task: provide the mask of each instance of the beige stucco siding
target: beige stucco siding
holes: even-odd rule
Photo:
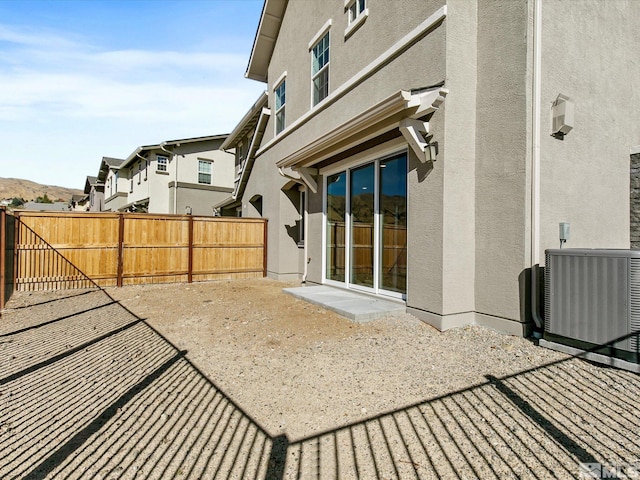
[[[388,49],[412,28],[430,16],[441,6],[442,2],[403,2],[394,9],[396,20],[386,27],[389,31],[381,35],[376,23],[390,19],[387,11],[380,11],[380,4],[371,5],[370,14],[364,24],[344,42],[344,31],[346,24],[343,1],[334,1],[328,2],[290,2],[285,14],[283,23],[269,68],[269,81],[275,81],[283,72],[287,71],[287,85],[286,122],[289,126],[311,109],[311,58],[308,46],[309,42],[328,19],[332,18],[330,57],[330,94]],[[437,28],[414,44],[400,56],[384,66],[326,109],[322,110],[322,103],[316,107],[320,112],[296,131],[295,135],[289,135],[276,145],[271,156],[281,158],[305,145],[320,135],[387,97],[394,92],[431,85],[444,81],[444,33],[442,28]],[[267,144],[274,136],[273,115],[266,129],[262,145]],[[360,49],[361,61],[352,62],[353,51]],[[308,9],[322,9],[322,15],[314,11],[312,16],[304,12]],[[269,92],[274,87],[270,83]]]
[[[526,2],[498,2],[487,0],[478,0],[478,13],[476,143],[476,179],[475,212],[476,266],[475,285],[476,307],[478,313],[514,320],[520,319],[519,302],[519,277],[526,267],[527,225],[527,177],[529,137],[527,133],[527,119],[530,112],[527,106],[529,91],[527,87],[528,59],[527,41],[529,10]]]
[[[637,49],[629,49],[630,45],[640,46],[640,2],[633,0],[619,0],[608,2],[582,0],[571,3],[571,8],[565,8],[565,1],[545,1],[542,5],[543,30],[542,35],[543,54],[542,59],[541,194],[540,216],[541,230],[540,252],[542,262],[544,248],[558,248],[558,222],[570,222],[571,236],[565,247],[586,247],[629,248],[629,173],[630,147],[640,141],[640,92],[636,86],[640,77],[640,55]],[[561,141],[550,136],[550,105],[561,92],[575,101],[575,126]]]

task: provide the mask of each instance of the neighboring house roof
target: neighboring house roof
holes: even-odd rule
[[[145,152],[148,152],[154,150],[162,150],[167,147],[178,147],[185,144],[218,140],[223,140],[227,138],[229,134],[218,134],[214,135],[197,137],[165,141],[159,144],[140,146],[129,155],[122,163],[121,168],[124,168],[133,163]]]
[[[265,0],[258,28],[256,34],[248,66],[244,77],[255,80],[265,82],[267,81],[268,68],[285,11],[287,6],[288,0]]]
[[[89,194],[91,190],[92,187],[97,187],[95,188],[103,187],[104,183],[98,180],[98,178],[94,176],[87,176],[86,179],[84,191],[85,194]]]
[[[103,182],[106,180],[106,176],[109,170],[119,170],[122,166],[124,160],[110,157],[102,157],[100,169],[97,178],[99,182]]]
[[[24,206],[24,210],[50,211],[68,211],[70,210],[68,202],[41,203],[31,202],[27,202]]]

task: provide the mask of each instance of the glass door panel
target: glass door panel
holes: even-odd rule
[[[346,190],[346,171],[327,177],[327,193],[326,216],[327,221],[326,230],[326,278],[332,280],[340,282],[345,282],[345,268],[346,264],[345,260]]]
[[[407,162],[406,153],[380,162],[379,186],[379,206],[381,230],[380,236],[381,242],[381,253],[379,283],[379,289],[402,293],[406,293],[406,285],[407,257],[406,253],[407,241]]]
[[[350,241],[351,245],[350,254],[350,283],[367,287],[374,287],[374,239],[375,189],[375,164],[372,163],[351,171],[350,194],[350,204],[351,222]]]

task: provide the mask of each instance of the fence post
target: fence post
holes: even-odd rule
[[[263,277],[267,277],[267,267],[268,233],[268,219],[264,219],[264,231],[263,254]]]
[[[13,236],[14,234],[13,257],[13,279],[12,292],[15,292],[17,288],[18,270],[19,266],[18,262],[19,258],[18,246],[22,240],[21,235],[20,221],[20,217],[19,212],[14,211],[14,229]]]
[[[188,218],[188,283],[192,283],[193,279],[193,233],[194,225],[193,216],[189,215]]]
[[[124,213],[119,213],[118,221],[119,225],[118,232],[118,253],[117,276],[117,287],[123,287],[123,254],[124,232]]]
[[[0,206],[0,311],[4,308],[5,303],[6,285],[6,252],[7,248],[6,237],[6,206]]]

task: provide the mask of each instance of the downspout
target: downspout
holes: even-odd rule
[[[308,223],[307,219],[305,217],[304,226],[304,238],[305,238],[303,250],[304,250],[304,261],[303,274],[302,278],[301,283],[306,284],[306,282],[308,271],[308,265],[309,261],[308,254],[308,243],[307,239],[308,237],[307,233]],[[305,202],[302,213],[303,217],[306,216],[308,197],[309,188],[301,178],[297,178],[292,176],[285,173],[282,167],[278,167],[279,174],[283,177],[293,181],[305,187]]]
[[[540,257],[539,253],[540,245],[540,144],[541,134],[540,130],[541,108],[541,36],[542,32],[541,25],[542,21],[541,16],[542,0],[534,0],[533,23],[533,49],[532,108],[532,148],[531,171],[531,238],[530,242],[531,284],[531,312],[532,318],[537,328],[543,330],[544,322],[540,315],[538,284]]]
[[[166,142],[162,142],[159,146],[162,151],[172,156],[172,160],[176,159],[175,164],[175,174],[174,191],[173,214],[177,214],[177,207],[178,185],[178,167],[177,156],[174,151],[170,151],[165,148]]]

